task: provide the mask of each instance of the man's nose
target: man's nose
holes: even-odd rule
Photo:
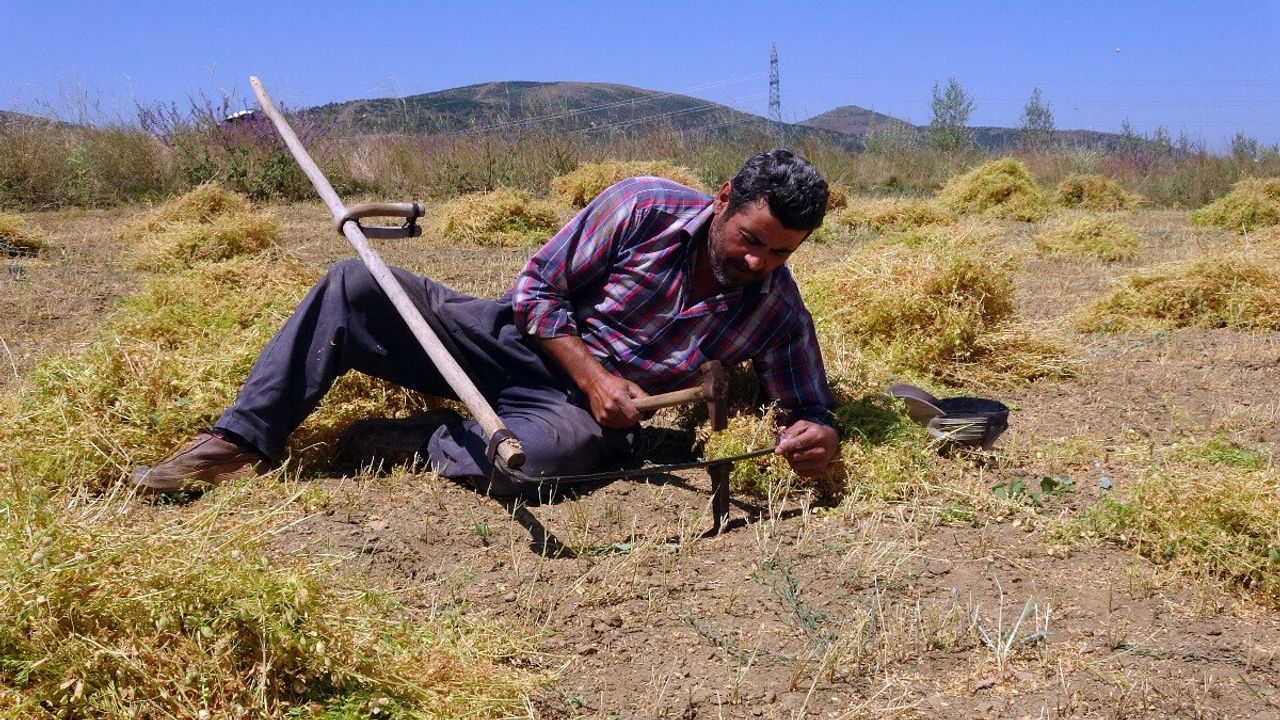
[[[747,253],[744,259],[748,266],[752,272],[758,272],[764,268],[765,264],[764,258],[758,255],[751,253]]]

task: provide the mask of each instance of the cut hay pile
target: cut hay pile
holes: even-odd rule
[[[1001,228],[991,221],[978,217],[969,216],[948,224],[928,224],[886,232],[883,239],[885,243],[905,245],[909,247],[919,247],[929,244],[948,244],[963,248],[977,248],[986,247],[1002,234]]]
[[[1064,342],[1042,330],[1021,323],[1013,308],[1013,261],[988,247],[965,248],[957,245],[932,243],[915,248],[896,244],[873,244],[863,247],[838,264],[811,279],[804,287],[806,303],[818,324],[824,347],[834,343],[851,343],[885,366],[884,373],[915,373],[954,384],[975,383],[984,384],[1071,374],[1074,364],[1068,359]]]
[[[955,216],[935,203],[926,200],[910,199],[881,199],[862,201],[852,204],[837,215],[838,222],[852,229],[879,232],[902,231],[930,225],[946,224],[955,220]]]
[[[1192,213],[1190,219],[1192,225],[1217,227],[1238,232],[1247,232],[1260,228],[1280,225],[1280,178],[1245,178],[1236,183],[1230,193]]]
[[[1246,330],[1280,330],[1280,261],[1275,254],[1246,251],[1236,251],[1188,261],[1167,264],[1135,273],[1122,281],[1111,294],[1088,309],[1077,324],[1085,332],[1105,331],[1118,332],[1166,330],[1187,327],[1212,328],[1232,328]]]
[[[7,718],[54,717],[124,720],[135,718],[227,718],[233,720],[315,717],[510,717],[541,679],[505,660],[531,656],[529,633],[454,614],[451,618],[415,611],[365,585],[358,586],[326,560],[267,560],[276,526],[303,518],[301,505],[266,505],[242,488],[208,497],[180,514],[165,509],[154,520],[118,497],[55,503],[39,491],[18,494],[10,484],[0,488],[0,504],[7,514],[0,526],[0,678],[0,716]]]
[[[842,209],[848,206],[851,194],[848,188],[844,185],[837,183],[828,183],[828,194],[827,211],[837,210]]]
[[[175,446],[211,424],[233,400],[254,359],[313,280],[285,258],[238,258],[151,279],[140,292],[124,300],[93,343],[82,353],[55,356],[36,365],[12,412],[0,414],[0,472],[8,471],[47,487],[100,489],[122,480],[134,466],[153,463],[168,454]],[[332,439],[353,416],[375,412],[402,412],[426,406],[421,397],[353,374],[340,380],[320,411],[294,436],[294,447],[310,447],[312,455],[323,455],[328,448],[314,444]]]
[[[1132,209],[1141,201],[1140,197],[1127,191],[1118,183],[1104,176],[1095,174],[1071,174],[1057,185],[1054,195],[1054,203],[1062,207],[1101,211],[1114,211]]]
[[[19,215],[0,212],[0,256],[14,257],[35,255],[47,248],[47,242],[43,234],[28,226]]]
[[[504,188],[488,192],[468,194],[447,201],[437,210],[436,229],[441,237],[459,242],[487,246],[527,246],[543,243],[560,228],[566,214],[555,204],[534,198],[522,190]]]
[[[637,176],[655,176],[669,179],[702,192],[710,192],[694,172],[688,168],[665,161],[613,161],[602,163],[585,163],[569,173],[552,179],[551,184],[554,196],[561,201],[576,207],[583,207],[608,187],[626,178]]]
[[[1273,471],[1243,468],[1219,463],[1204,468],[1174,462],[1155,467],[1129,491],[1105,498],[1083,516],[1073,527],[1084,535],[1134,549],[1151,560],[1189,576],[1219,581],[1252,591],[1271,604],[1280,607],[1280,495],[1276,492],[1280,479]]]
[[[944,208],[958,214],[972,214],[1004,219],[1037,221],[1047,217],[1049,209],[1048,197],[1024,164],[1014,158],[1002,158],[979,166],[961,175],[951,178],[939,193],[937,201]]]
[[[119,238],[131,244],[132,263],[137,269],[156,270],[172,270],[190,267],[198,263],[226,260],[237,256],[259,253],[278,244],[279,230],[276,220],[254,210],[248,198],[228,190],[217,184],[205,184],[155,209],[140,219],[126,223],[119,231]]]
[[[1132,259],[1142,245],[1137,234],[1129,225],[1112,218],[1090,214],[1046,229],[1033,238],[1037,252],[1042,255],[1094,259],[1109,261],[1123,261]]]

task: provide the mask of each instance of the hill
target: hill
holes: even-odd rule
[[[485,83],[399,98],[363,99],[309,108],[307,114],[322,120],[343,123],[363,133],[394,133],[549,130],[607,137],[660,130],[707,133],[719,138],[772,133],[772,124],[764,118],[713,102],[679,94],[605,83],[512,81]],[[860,137],[823,128],[786,125],[788,139],[821,139],[853,150],[861,149]]]
[[[892,126],[904,128],[915,128],[915,126],[905,120],[854,105],[839,106],[834,109],[800,122],[801,126],[824,129],[861,138],[871,129]]]

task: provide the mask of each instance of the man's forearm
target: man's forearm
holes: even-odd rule
[[[565,371],[583,392],[589,392],[589,388],[600,380],[600,376],[609,373],[595,357],[581,339],[576,334],[552,338],[538,338],[539,344]]]

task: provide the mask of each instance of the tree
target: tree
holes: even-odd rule
[[[1232,157],[1237,163],[1246,164],[1253,164],[1259,159],[1259,144],[1256,138],[1250,136],[1242,132],[1236,132],[1231,141],[1230,153]]]
[[[972,142],[972,135],[967,125],[975,103],[953,76],[948,82],[945,90],[940,91],[936,82],[932,91],[932,118],[928,130],[928,141],[931,146],[940,150],[949,151],[968,147]]]
[[[873,154],[885,155],[918,149],[921,143],[919,130],[910,124],[895,121],[878,124],[870,128],[863,137],[863,142],[867,151]]]
[[[1055,125],[1051,108],[1042,101],[1041,91],[1036,87],[1022,112],[1021,137],[1023,146],[1029,148],[1045,148],[1052,144],[1055,129]]]
[[[1145,143],[1145,139],[1137,132],[1128,118],[1125,118],[1122,123],[1119,141],[1119,148],[1120,152],[1132,155],[1139,153],[1142,149]]]
[[[1170,133],[1164,125],[1158,125],[1155,130],[1151,140],[1152,148],[1156,155],[1166,157],[1173,154],[1173,143]]]

